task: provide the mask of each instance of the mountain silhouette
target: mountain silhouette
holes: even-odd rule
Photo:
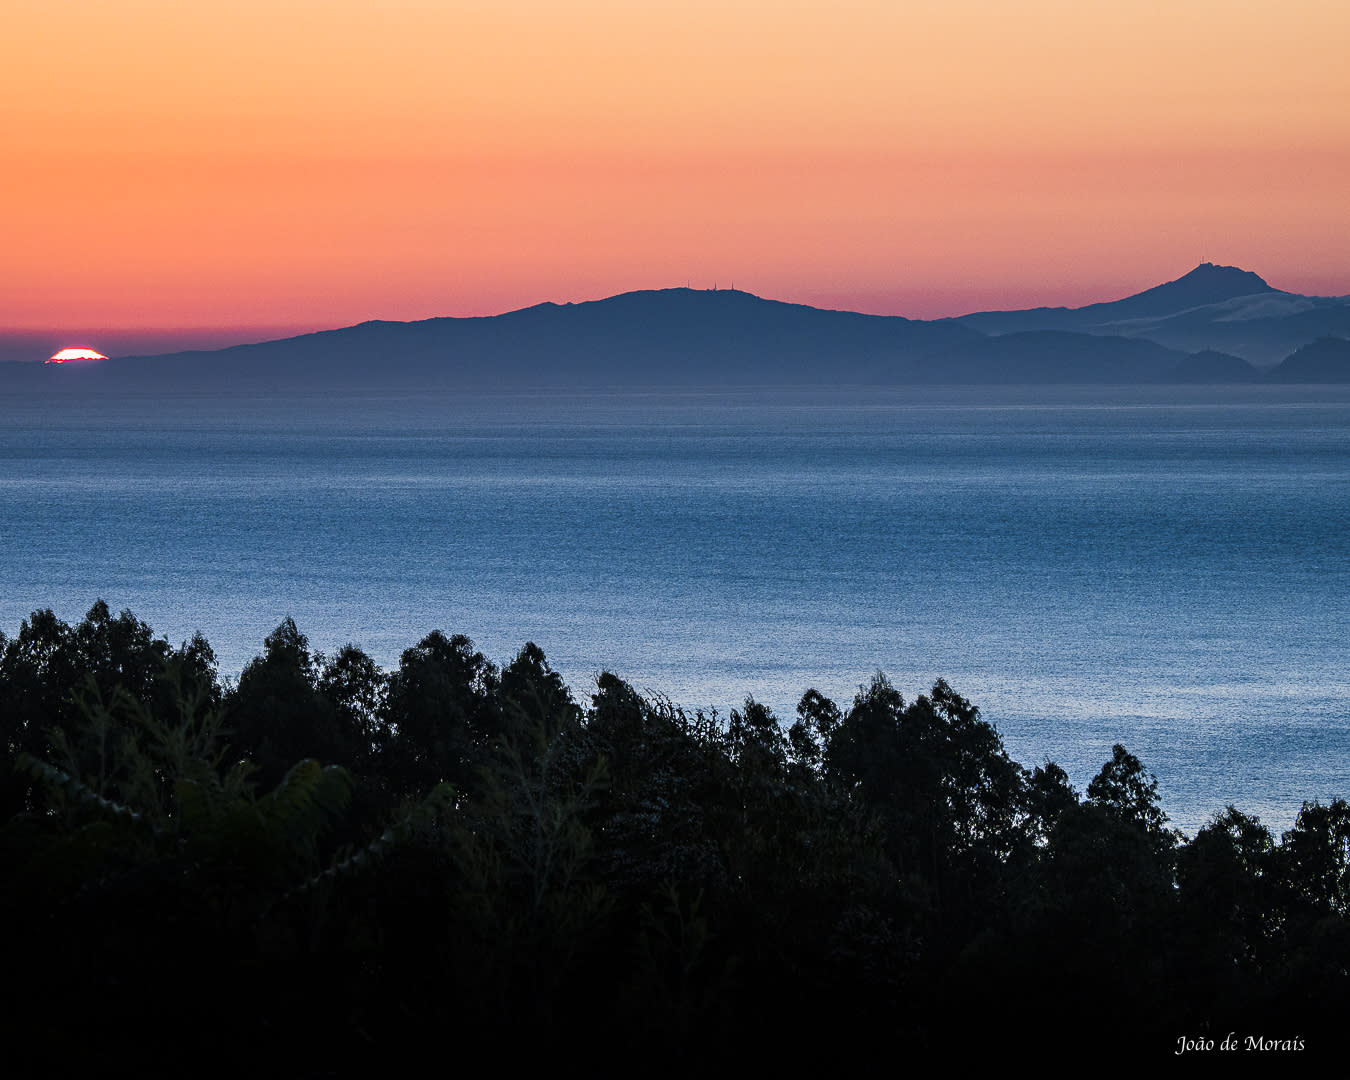
[[[1234,267],[1203,263],[1180,278],[1115,301],[1094,304],[1079,308],[1043,308],[975,313],[953,320],[987,334],[998,335],[1036,330],[1060,330],[1104,336],[1144,339],[1188,353],[1210,350],[1226,352],[1256,364],[1273,365],[1301,345],[1323,335],[1350,335],[1350,298],[1324,298],[1303,296],[1276,289],[1255,273]]]
[[[1331,336],[1321,338],[1302,347],[1285,359],[1271,374],[1272,378],[1282,382],[1315,382],[1319,383],[1350,382],[1350,340]]]
[[[1245,383],[1259,381],[1262,377],[1261,373],[1247,361],[1230,354],[1211,349],[1206,349],[1183,358],[1169,371],[1165,373],[1164,381],[1183,383]]]
[[[1239,268],[1202,263],[1182,277],[1115,301],[1101,302],[1078,308],[1042,307],[1031,309],[981,312],[959,317],[958,321],[988,332],[1012,332],[1021,329],[1068,328],[1069,324],[1086,327],[1145,317],[1169,316],[1202,306],[1267,293],[1286,295],[1268,285],[1259,275]],[[1034,322],[1042,325],[1021,325]]]
[[[1167,374],[1185,359],[1185,354],[1149,341],[1120,337],[1105,337],[1059,330],[1032,330],[968,341],[932,351],[922,366],[922,375],[914,381],[973,384],[1042,383],[1101,383],[1123,384],[1165,381]]]
[[[976,331],[954,324],[821,309],[760,298],[737,290],[692,290],[686,288],[633,292],[581,304],[546,303],[491,317],[439,318],[407,323],[372,321],[351,327],[211,352],[117,358],[101,366],[98,375],[146,381],[218,381],[363,384],[428,383],[461,387],[537,387],[796,385],[906,381],[906,368],[934,348],[982,338]]]
[[[58,385],[260,385],[297,388],[406,386],[469,389],[576,389],[761,386],[1249,381],[1258,376],[1251,363],[1273,366],[1304,345],[1323,337],[1350,338],[1350,298],[1307,297],[1275,289],[1254,272],[1205,263],[1181,277],[1122,299],[1083,307],[991,312],[931,321],[830,310],[766,299],[738,290],[669,289],[636,291],[584,303],[544,303],[494,316],[397,322],[380,321],[218,350],[117,357],[77,371],[40,372],[41,364],[0,363],[0,378],[6,386]],[[1299,372],[1340,370],[1301,361],[1278,378],[1301,379]]]
[[[1219,303],[1239,297],[1282,292],[1271,287],[1257,274],[1234,267],[1204,262],[1178,279],[1151,288],[1118,301],[1095,304],[1078,310],[1104,321],[1173,314],[1206,305]]]

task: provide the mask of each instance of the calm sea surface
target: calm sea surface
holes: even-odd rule
[[[879,669],[909,698],[941,676],[982,707],[1023,765],[1057,760],[1081,788],[1122,741],[1158,775],[1166,810],[1189,834],[1230,801],[1278,828],[1289,826],[1303,799],[1350,796],[1350,388],[814,392],[551,396],[0,397],[0,627],[8,636],[37,607],[76,622],[98,596],[135,613],[176,644],[201,629],[234,676],[286,614],[325,652],[354,641],[387,667],[431,628],[465,633],[499,663],[533,639],[582,697],[602,668],[687,705],[726,709],[752,695],[786,718],[810,685],[844,703]]]

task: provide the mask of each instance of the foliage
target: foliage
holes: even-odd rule
[[[139,1002],[154,1002],[186,1045],[244,1047],[285,1034],[292,1047],[334,1046],[331,1057],[304,1066],[329,1072],[353,1064],[338,1051],[355,1031],[375,1055],[489,1045],[528,1026],[554,1052],[597,1038],[613,1052],[660,1052],[686,1071],[714,1064],[727,1044],[782,1046],[797,1067],[837,1058],[833,1032],[848,1030],[857,1052],[896,1040],[953,1047],[974,1015],[991,1036],[1032,1029],[1050,1015],[1093,1047],[1123,1023],[1142,1041],[1222,1025],[1297,1022],[1303,1032],[1334,1030],[1350,977],[1350,805],[1309,803],[1278,843],[1259,821],[1229,806],[1190,841],[1167,827],[1155,778],[1121,745],[1080,795],[1053,761],[1027,771],[1009,758],[993,725],[941,679],[910,703],[879,673],[844,708],[808,689],[789,725],[752,697],[726,715],[686,710],[603,672],[582,704],[532,642],[500,670],[464,637],[430,633],[387,674],[354,645],[321,656],[288,618],[232,687],[220,686],[209,646],[199,637],[175,650],[127,612],[115,618],[101,602],[74,628],[41,611],[0,642],[0,724],[6,737],[0,907],[11,928],[11,1020],[54,1042],[84,1023],[88,1046],[134,1052]]]

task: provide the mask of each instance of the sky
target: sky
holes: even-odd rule
[[[1350,294],[1350,5],[1341,0],[1102,0],[567,0],[6,0],[0,47],[0,329],[325,328],[369,319],[491,314],[544,301],[583,301],[637,288],[733,286],[776,299],[914,317],[1113,299],[1179,276],[1203,260],[1246,267],[1287,291]]]

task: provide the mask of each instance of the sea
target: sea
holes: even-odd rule
[[[81,390],[0,395],[0,630],[11,637],[37,608],[77,622],[97,599],[135,614],[176,645],[200,630],[216,650],[222,675],[233,680],[287,615],[320,651],[355,643],[387,668],[432,629],[467,635],[499,665],[534,641],[583,702],[605,669],[677,704],[726,714],[752,696],[787,722],[810,687],[845,706],[880,671],[910,700],[942,677],[979,707],[1021,764],[1060,763],[1081,791],[1121,742],[1157,776],[1164,810],[1188,836],[1231,803],[1278,831],[1291,826],[1304,801],[1350,797],[1350,387],[1271,387],[766,389],[627,393],[94,393]]]

